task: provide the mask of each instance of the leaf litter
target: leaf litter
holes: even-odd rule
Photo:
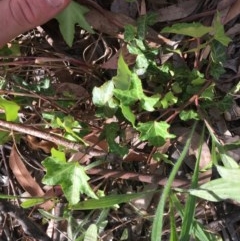
[[[10,128],[15,127],[17,146],[3,142],[4,151],[1,158],[9,160],[9,164],[2,164],[2,174],[7,174],[11,180],[9,186],[1,186],[1,193],[18,196],[17,202],[12,199],[1,203],[0,208],[9,224],[8,214],[20,224],[3,227],[2,239],[7,241],[9,230],[14,241],[27,235],[31,241],[36,237],[31,230],[26,229],[26,224],[37,222],[55,240],[66,240],[66,235],[73,240],[150,240],[153,217],[161,196],[157,191],[166,185],[173,166],[182,152],[193,122],[191,118],[204,120],[209,132],[205,137],[200,154],[198,144],[202,127],[198,125],[185,160],[172,184],[179,191],[177,199],[172,193],[170,197],[175,206],[165,206],[162,240],[170,240],[170,235],[180,228],[184,212],[182,205],[187,201],[183,193],[190,186],[196,160],[200,156],[200,169],[208,168],[207,172],[199,173],[199,188],[189,189],[189,193],[201,198],[197,200],[194,221],[195,235],[200,240],[217,240],[216,235],[223,240],[240,240],[240,235],[236,227],[240,220],[238,203],[240,198],[234,194],[237,189],[237,180],[230,180],[226,173],[230,165],[230,173],[238,173],[238,165],[240,158],[238,151],[239,129],[237,108],[232,110],[228,100],[234,99],[234,103],[238,105],[238,64],[239,49],[238,42],[238,29],[239,1],[198,1],[194,0],[174,1],[157,1],[153,0],[131,1],[88,1],[77,0],[64,15],[57,17],[61,26],[59,31],[54,20],[17,38],[16,43],[23,47],[24,58],[15,58],[14,45],[10,48],[11,54],[1,62],[0,72],[7,84],[1,90],[6,100],[3,108],[8,121],[14,121],[18,118],[23,128],[17,123]],[[184,93],[191,93],[199,85],[183,87],[188,75],[194,78],[195,84],[204,81],[200,75],[187,71],[176,76],[173,70],[186,65],[190,68],[206,70],[206,80],[215,78],[214,85],[218,96],[226,94],[229,98],[219,102],[217,107],[206,107],[212,116],[210,120],[205,112],[198,110],[198,116],[190,107],[194,106],[198,109],[198,101],[211,96],[212,88],[205,89],[200,98],[188,98]],[[142,22],[141,31],[134,32],[132,40],[133,46],[129,49],[129,42],[124,42],[124,26],[132,25],[133,32]],[[67,159],[57,161],[48,153],[52,147],[56,148],[56,143]],[[88,205],[88,201],[96,206],[92,213],[71,209],[74,204]],[[154,24],[146,24],[148,20],[139,21],[140,14],[155,13]],[[214,54],[208,51],[210,36],[206,36],[210,32],[225,48],[214,43],[210,48],[215,48]],[[158,65],[163,66],[161,70],[161,79],[164,83],[155,95],[159,82],[154,72]],[[75,154],[70,151],[76,140],[82,140],[80,148],[75,148]],[[146,81],[144,69],[152,70],[152,80]],[[171,55],[165,60],[174,66],[163,65],[165,50]],[[183,93],[182,98],[186,103],[176,107],[178,101],[177,96]],[[220,73],[221,65],[215,62],[221,58],[226,68]],[[29,140],[23,134],[34,135],[31,128],[36,129],[34,139]],[[97,200],[88,198],[100,198],[100,204],[107,209],[97,209]],[[134,67],[138,73],[143,73],[140,79],[131,73]],[[34,199],[22,202],[26,192]],[[32,219],[30,221],[17,213],[28,213]],[[53,220],[53,230],[49,229],[46,220]],[[214,25],[218,10],[222,19]],[[231,39],[224,35],[220,22],[224,24],[225,30]],[[48,211],[39,215],[36,208],[42,208]],[[144,59],[144,51],[148,51],[150,61]],[[121,194],[124,202],[118,202],[116,194]],[[218,167],[220,156],[223,160],[223,167]],[[210,229],[216,236],[206,233],[204,229]],[[17,203],[25,205],[26,209],[17,208]],[[180,84],[173,87],[173,83],[177,78]],[[67,143],[62,141],[61,136],[69,138]],[[146,36],[146,47],[140,40]],[[203,38],[203,42],[199,43],[192,40]],[[235,184],[235,189],[224,190]],[[10,112],[10,102],[15,110]],[[55,209],[65,209],[64,214]],[[175,117],[181,112],[181,120]],[[69,117],[64,119],[63,113],[74,118]],[[188,106],[190,111],[182,113]],[[23,162],[24,157],[30,165]],[[236,66],[232,67],[232,58]],[[221,203],[212,203],[221,199]],[[154,46],[152,53],[149,46]],[[7,133],[0,133],[4,138]],[[211,169],[214,165],[218,171]],[[43,203],[45,197],[50,199]],[[64,36],[60,37],[60,29]],[[42,130],[44,135],[38,136]],[[140,38],[135,39],[135,33]],[[29,42],[33,47],[31,52]],[[49,88],[47,78],[51,83]],[[11,215],[15,209],[16,215]],[[218,29],[214,34],[213,28]],[[218,152],[214,151],[217,146]]]

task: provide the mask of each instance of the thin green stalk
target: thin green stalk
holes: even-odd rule
[[[196,122],[195,122],[192,129],[189,137],[186,142],[186,144],[178,160],[174,166],[170,174],[167,182],[166,185],[163,190],[158,206],[156,211],[156,215],[153,222],[153,225],[151,237],[151,241],[161,241],[162,232],[163,224],[164,208],[167,197],[168,198],[171,188],[171,186],[180,167],[188,151],[196,126]]]
[[[180,241],[187,241],[189,240],[191,235],[190,235],[192,228],[194,220],[195,208],[196,201],[196,197],[189,194],[186,202],[182,227],[180,235]],[[204,136],[205,129],[205,125],[202,131],[201,137],[199,145],[199,149],[197,158],[195,166],[194,173],[192,179],[191,188],[193,189],[197,187],[198,186],[199,166],[200,161],[201,157],[202,148]]]

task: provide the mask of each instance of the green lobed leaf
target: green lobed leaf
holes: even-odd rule
[[[125,25],[124,28],[124,40],[127,42],[134,40],[135,37],[137,32],[136,27],[132,25]]]
[[[113,122],[109,124],[107,124],[105,125],[102,133],[101,134],[100,138],[104,138],[106,139],[109,146],[109,152],[114,153],[122,157],[128,153],[128,148],[126,147],[121,146],[120,144],[115,141],[115,140],[119,135],[120,129],[118,124]]]
[[[214,38],[218,41],[225,46],[229,46],[228,45],[231,41],[231,40],[225,33],[223,24],[221,22],[221,18],[219,12],[218,12],[214,21],[213,28],[214,26]]]
[[[209,86],[202,92],[202,93],[200,97],[201,99],[210,100],[208,101],[213,101],[215,94],[215,85],[213,84]]]
[[[114,77],[112,79],[116,88],[118,89],[125,90],[129,89],[131,81],[132,73],[128,67],[128,66],[125,62],[121,53],[118,60],[118,64],[117,75]]]
[[[149,97],[145,95],[144,94],[140,101],[141,105],[142,108],[147,111],[154,111],[154,106],[159,102],[160,96],[161,95],[157,94]]]
[[[89,178],[86,174],[83,167],[82,167],[76,162],[66,162],[65,154],[52,148],[52,156],[48,157],[43,161],[43,165],[46,169],[46,173],[42,181],[45,185],[61,185],[64,193],[68,201],[71,205],[78,203],[80,199],[80,193],[83,193],[93,198],[97,198],[97,197],[92,190],[88,183]]]
[[[180,112],[179,116],[181,120],[186,121],[192,119],[199,120],[199,116],[197,112],[193,110],[184,110]]]
[[[143,54],[139,54],[136,59],[136,63],[134,68],[134,72],[139,76],[141,76],[145,74],[148,68],[150,63],[148,59],[145,55],[146,54],[141,53]]]
[[[107,81],[107,82],[102,85],[103,86],[98,87],[94,87],[93,92],[93,101],[94,105],[98,106],[99,107],[105,106],[108,102],[112,99],[113,95],[114,86],[113,81]]]
[[[8,121],[15,121],[18,117],[18,112],[20,108],[20,106],[15,103],[15,102],[7,100],[3,98],[0,98],[0,108],[2,108],[5,112],[7,122]]]
[[[195,22],[191,23],[179,23],[175,24],[170,27],[166,27],[160,32],[165,33],[173,33],[177,34],[186,35],[192,37],[199,38],[212,31],[213,29],[214,28],[205,26],[198,22]]]
[[[73,43],[75,31],[75,24],[79,24],[79,26],[86,30],[90,33],[94,33],[94,32],[91,27],[85,19],[84,15],[89,11],[86,7],[79,4],[73,1],[71,1],[69,5],[59,14],[55,17],[58,20],[61,33],[66,43],[67,43],[71,48]]]
[[[163,99],[162,99],[159,101],[161,106],[162,106],[163,109],[165,109],[174,104],[177,103],[178,99],[170,90],[169,92],[164,95]]]
[[[7,131],[0,131],[0,145],[2,145],[9,141],[11,139],[12,139],[11,133]]]
[[[175,135],[169,133],[168,130],[170,126],[169,124],[163,121],[159,122],[155,121],[151,121],[149,122],[143,123],[139,123],[137,127],[137,129],[140,133],[140,139],[143,141],[149,141],[150,144],[154,146],[162,146],[166,141],[166,139],[175,137]]]
[[[150,14],[146,14],[139,17],[137,21],[137,27],[138,39],[140,39],[144,40],[146,35],[148,26],[149,26],[153,25],[156,21],[157,17],[157,14],[155,13],[148,13]]]
[[[133,73],[129,79],[129,88],[127,89],[114,89],[114,95],[121,103],[122,104],[127,106],[128,105],[132,105],[137,101],[141,99],[144,95],[141,81],[137,75]]]
[[[80,131],[82,128],[79,122],[75,120],[72,116],[68,115],[70,116],[64,116],[63,121],[58,117],[57,116],[56,121],[59,127],[62,127],[65,131],[66,132],[64,136],[65,138],[70,140],[73,141],[79,141],[86,145],[86,146],[88,145],[80,136]]]
[[[135,124],[136,118],[134,114],[129,106],[123,105],[121,102],[120,107],[122,111],[123,116],[131,123],[134,128],[135,126]]]

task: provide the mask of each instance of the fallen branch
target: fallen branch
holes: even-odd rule
[[[88,153],[89,150],[90,149],[82,144],[81,144],[67,140],[64,138],[60,136],[50,133],[31,127],[21,124],[0,120],[0,127],[1,127],[10,131],[13,131],[28,135],[34,136],[41,139],[46,140],[65,147],[69,149],[85,153]]]

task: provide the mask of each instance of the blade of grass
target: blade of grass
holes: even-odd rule
[[[196,220],[194,218],[191,232],[196,238],[196,240],[205,241],[219,241],[217,237],[213,234],[206,231],[203,225]],[[179,213],[181,218],[183,219],[184,215],[184,208],[181,204],[176,195],[172,193],[170,198],[171,198],[172,201],[174,206],[175,206]]]
[[[174,205],[171,199],[170,198],[170,203],[169,201],[170,207],[170,241],[178,241],[178,237],[176,228],[176,224],[174,214]]]
[[[151,191],[148,191],[139,193],[129,194],[124,194],[112,195],[101,197],[98,199],[91,199],[84,201],[78,203],[78,204],[71,206],[71,209],[74,210],[88,210],[95,209],[108,208],[112,207],[117,204],[129,202],[134,199],[140,198],[140,197],[148,195],[148,194],[154,192],[158,192],[155,190]]]
[[[186,144],[179,158],[173,168],[170,174],[167,182],[163,190],[158,206],[156,211],[156,215],[153,222],[153,225],[151,237],[151,241],[161,241],[163,223],[164,209],[165,203],[167,198],[168,198],[171,188],[171,186],[178,171],[186,155],[190,145],[192,137],[196,127],[196,122],[195,122],[192,129],[190,134],[186,142]]]
[[[180,241],[188,241],[190,238],[190,231],[192,227],[194,218],[196,201],[196,197],[189,194],[187,199],[185,208],[182,227],[180,235]],[[191,185],[192,190],[198,186],[199,166],[200,161],[201,157],[202,148],[204,135],[205,131],[205,125],[202,131],[199,145],[199,149],[197,158],[193,175]]]

